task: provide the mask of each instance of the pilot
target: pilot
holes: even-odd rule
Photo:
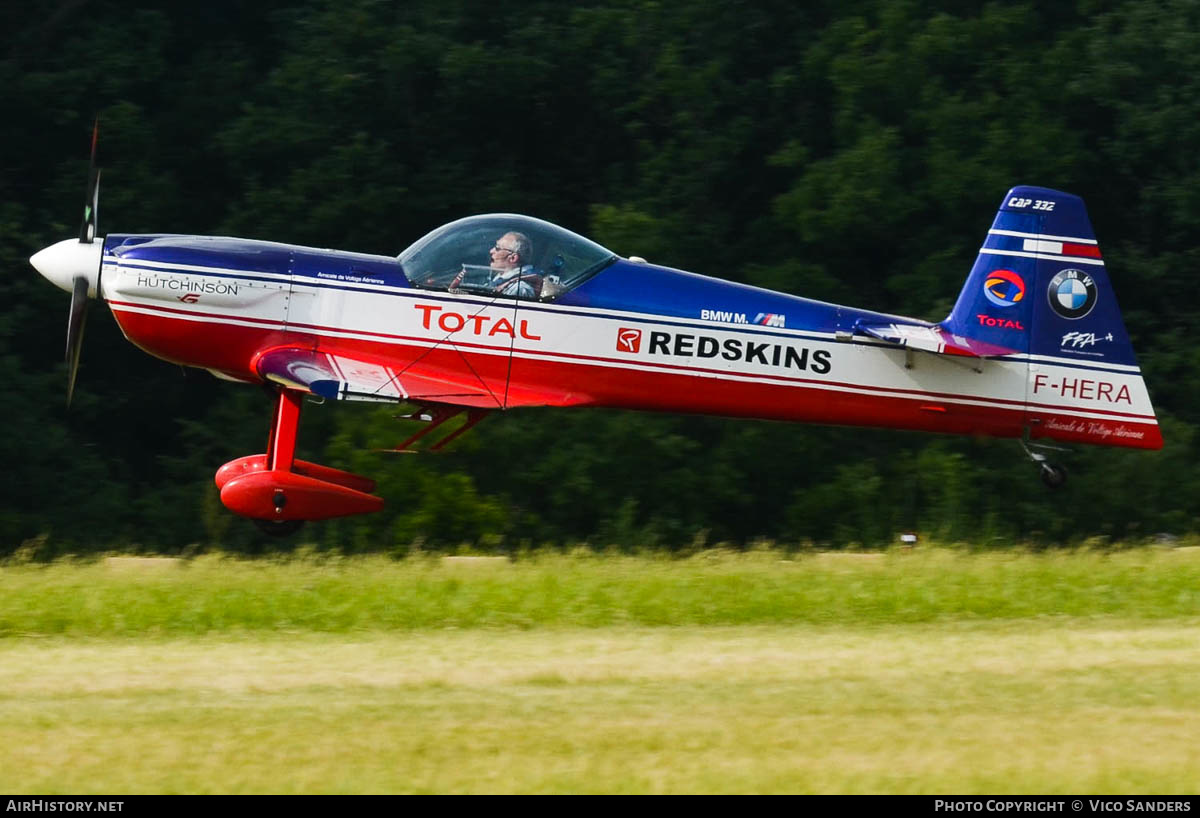
[[[531,243],[528,237],[521,233],[513,231],[505,234],[493,244],[489,251],[492,274],[490,285],[495,292],[509,297],[526,298],[534,298],[535,290],[527,278],[533,274],[533,266],[527,263],[532,255]]]
[[[533,272],[533,266],[527,262],[532,256],[532,246],[529,238],[523,233],[510,231],[499,238],[489,250],[490,262],[490,276],[487,286],[492,292],[509,297],[533,299],[537,296],[532,281],[536,279]],[[460,272],[449,288],[450,292],[456,292],[466,273]]]

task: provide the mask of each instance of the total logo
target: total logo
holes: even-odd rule
[[[445,309],[437,305],[415,304],[415,309],[422,312],[422,327],[428,331],[435,326],[442,331],[451,334],[463,331],[482,337],[504,336],[514,339],[520,338],[532,340],[541,340],[541,336],[532,334],[529,325],[529,319],[520,319],[516,327],[508,318],[502,317],[495,319],[491,316],[480,314],[466,315]]]
[[[992,328],[996,328],[1023,331],[1025,328],[1019,320],[1004,318],[999,318],[983,314],[977,314],[977,318],[981,326]]]
[[[1022,301],[1026,293],[1026,286],[1021,276],[1011,270],[999,269],[986,274],[984,284],[984,295],[993,305],[1004,308],[1012,307]]]

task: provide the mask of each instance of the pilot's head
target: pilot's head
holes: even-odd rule
[[[508,232],[495,242],[490,251],[491,267],[501,269],[512,269],[528,264],[531,257],[531,243],[527,236],[518,232]]]

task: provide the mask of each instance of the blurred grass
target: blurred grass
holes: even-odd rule
[[[1058,619],[879,626],[825,625],[432,630],[345,635],[253,633],[131,639],[14,638],[0,643],[0,790],[12,793],[610,792],[615,793],[824,792],[975,793],[1194,793],[1200,754],[1200,630],[1189,624]]]
[[[705,551],[687,558],[590,553],[535,553],[513,561],[453,562],[427,556],[396,561],[385,557],[324,558],[314,554],[271,560],[243,560],[214,555],[173,562],[61,561],[47,565],[10,563],[0,567],[0,635],[134,636],[148,634],[176,635],[265,630],[317,632],[382,631],[430,628],[492,628],[808,624],[886,624],[1041,617],[1119,617],[1144,620],[1186,618],[1200,616],[1200,548],[1145,548],[1103,551],[990,552],[921,548],[870,554],[819,553],[791,556],[769,549],[746,552]]]
[[[923,547],[872,554],[704,551],[688,557],[536,553],[513,560],[302,556],[254,561],[211,555],[189,560],[115,559],[0,565],[0,791],[28,793],[135,792],[615,792],[1194,793],[1200,749],[1200,548],[985,552]]]

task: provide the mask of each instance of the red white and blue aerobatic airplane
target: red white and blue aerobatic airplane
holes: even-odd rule
[[[375,511],[384,505],[367,478],[297,459],[294,448],[301,405],[306,398],[411,403],[428,426],[396,448],[406,450],[423,434],[465,411],[465,423],[433,446],[439,448],[491,411],[530,406],[611,407],[1019,438],[1049,485],[1062,484],[1066,471],[1048,462],[1036,440],[1159,449],[1163,445],[1159,427],[1081,198],[1039,187],[1014,187],[1004,198],[953,310],[937,323],[839,306],[625,258],[553,224],[520,215],[488,214],[452,222],[419,239],[396,258],[233,238],[161,234],[96,236],[97,175],[94,170],[81,234],[36,253],[30,261],[47,279],[73,294],[68,333],[69,394],[77,369],[86,298],[104,299],[128,340],[154,356],[240,382],[269,385],[278,394],[266,452],[227,462],[215,475],[224,505],[275,533],[287,533],[304,521]]]

